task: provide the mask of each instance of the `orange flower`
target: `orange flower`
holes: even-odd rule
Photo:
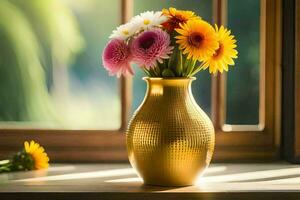
[[[180,28],[174,29],[180,34],[174,38],[178,39],[175,42],[179,45],[179,49],[183,51],[183,54],[187,54],[187,58],[190,59],[202,61],[207,59],[207,58],[212,56],[218,48],[219,46],[216,35],[215,31],[212,26],[208,23],[202,20],[189,20],[186,24],[180,25]]]
[[[170,32],[172,32],[175,28],[179,28],[181,23],[182,24],[185,23],[189,20],[196,19],[201,19],[199,16],[195,15],[195,13],[191,11],[177,10],[176,9],[171,7],[171,8],[162,10],[163,15],[164,15],[170,19],[166,22],[162,24],[163,27]]]

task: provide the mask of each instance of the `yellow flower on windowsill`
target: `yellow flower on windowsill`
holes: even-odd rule
[[[6,160],[0,161],[0,173],[2,172],[21,171],[25,171],[39,169],[44,169],[48,168],[49,164],[49,158],[44,149],[44,148],[37,143],[33,141],[27,142],[26,140],[24,143],[24,149],[21,151],[15,154],[10,160]]]
[[[31,156],[34,162],[34,168],[37,169],[43,169],[48,168],[49,164],[48,165],[49,159],[43,147],[33,141],[29,142],[25,141],[24,144],[24,146],[25,152]]]

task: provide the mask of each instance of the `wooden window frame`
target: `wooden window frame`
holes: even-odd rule
[[[300,127],[299,123],[300,117],[300,77],[300,62],[299,58],[300,54],[300,44],[299,40],[300,28],[300,13],[299,15],[300,4],[298,0],[284,0],[283,3],[283,31],[284,29],[283,38],[284,38],[282,48],[282,86],[283,90],[282,99],[282,145],[282,156],[287,160],[293,163],[300,163]]]
[[[219,161],[230,160],[258,160],[256,159],[267,160],[278,158],[280,142],[280,132],[281,84],[281,72],[280,68],[281,64],[281,0],[261,0],[260,41],[260,78],[259,89],[260,93],[259,108],[259,119],[260,123],[257,125],[229,125],[225,124],[226,90],[226,73],[212,78],[212,117],[216,131],[216,148],[215,159]],[[220,24],[227,24],[227,0],[214,0],[214,15],[215,23]]]
[[[229,132],[224,129],[225,103],[225,87],[226,75],[218,76],[212,78],[212,117],[216,130],[216,152],[213,160],[220,161],[271,159],[277,158],[280,141],[280,68],[281,54],[280,50],[281,40],[281,0],[261,0],[261,69],[260,73],[261,77],[260,88],[260,126],[231,126],[232,130]],[[120,129],[111,131],[95,130],[61,130],[29,129],[22,129],[0,128],[0,157],[5,157],[9,154],[19,149],[24,141],[33,139],[44,145],[53,162],[108,162],[127,161],[125,130],[129,119],[129,115],[131,107],[132,87],[132,79],[122,77],[119,82],[120,86],[121,106],[121,125]],[[214,21],[219,24],[226,24],[226,0],[213,0],[213,7]],[[121,22],[123,23],[129,20],[133,13],[133,0],[121,0]]]
[[[300,12],[299,14],[300,6],[300,2],[296,0],[295,12],[296,16],[295,17],[295,40],[296,44],[295,49],[295,136],[296,140],[295,145],[295,158],[298,162],[299,164],[300,160]]]

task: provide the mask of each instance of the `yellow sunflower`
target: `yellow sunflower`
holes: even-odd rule
[[[202,20],[189,20],[188,22],[184,24],[180,24],[180,28],[174,29],[180,34],[174,38],[178,40],[175,42],[179,44],[179,49],[183,50],[183,54],[187,54],[188,55],[188,59],[193,58],[191,59],[202,61],[212,56],[219,45],[217,39],[216,34],[212,26],[208,23]]]
[[[209,72],[214,74],[218,71],[222,73],[224,71],[222,70],[228,71],[228,65],[234,65],[234,63],[233,58],[237,58],[237,54],[238,54],[237,50],[235,48],[237,47],[236,42],[233,35],[231,35],[231,32],[222,26],[218,29],[217,25],[215,25],[216,32],[219,45],[218,49],[216,50],[214,54],[205,61],[204,61],[202,69],[205,69],[209,67]]]
[[[164,28],[171,32],[172,31],[176,28],[179,28],[179,25],[185,23],[189,20],[197,19],[201,19],[199,16],[195,15],[195,13],[191,11],[179,10],[176,9],[172,7],[168,8],[170,9],[163,9],[162,11],[163,15],[164,15],[169,18],[169,20],[162,24]]]
[[[34,168],[37,169],[43,169],[48,168],[49,164],[48,165],[49,159],[45,151],[44,152],[44,148],[37,143],[33,141],[29,142],[25,141],[24,144],[24,148],[25,152],[31,156],[34,162]]]

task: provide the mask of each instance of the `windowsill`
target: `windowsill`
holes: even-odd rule
[[[213,164],[209,167],[199,183],[195,186],[175,188],[147,186],[143,186],[142,181],[135,174],[130,165],[126,164],[54,164],[47,170],[0,174],[0,199],[57,199],[144,199],[197,199],[201,198],[216,199],[230,199],[235,198],[242,199],[246,198],[269,199],[300,199],[300,165],[293,165],[285,163],[262,163],[258,164]]]

